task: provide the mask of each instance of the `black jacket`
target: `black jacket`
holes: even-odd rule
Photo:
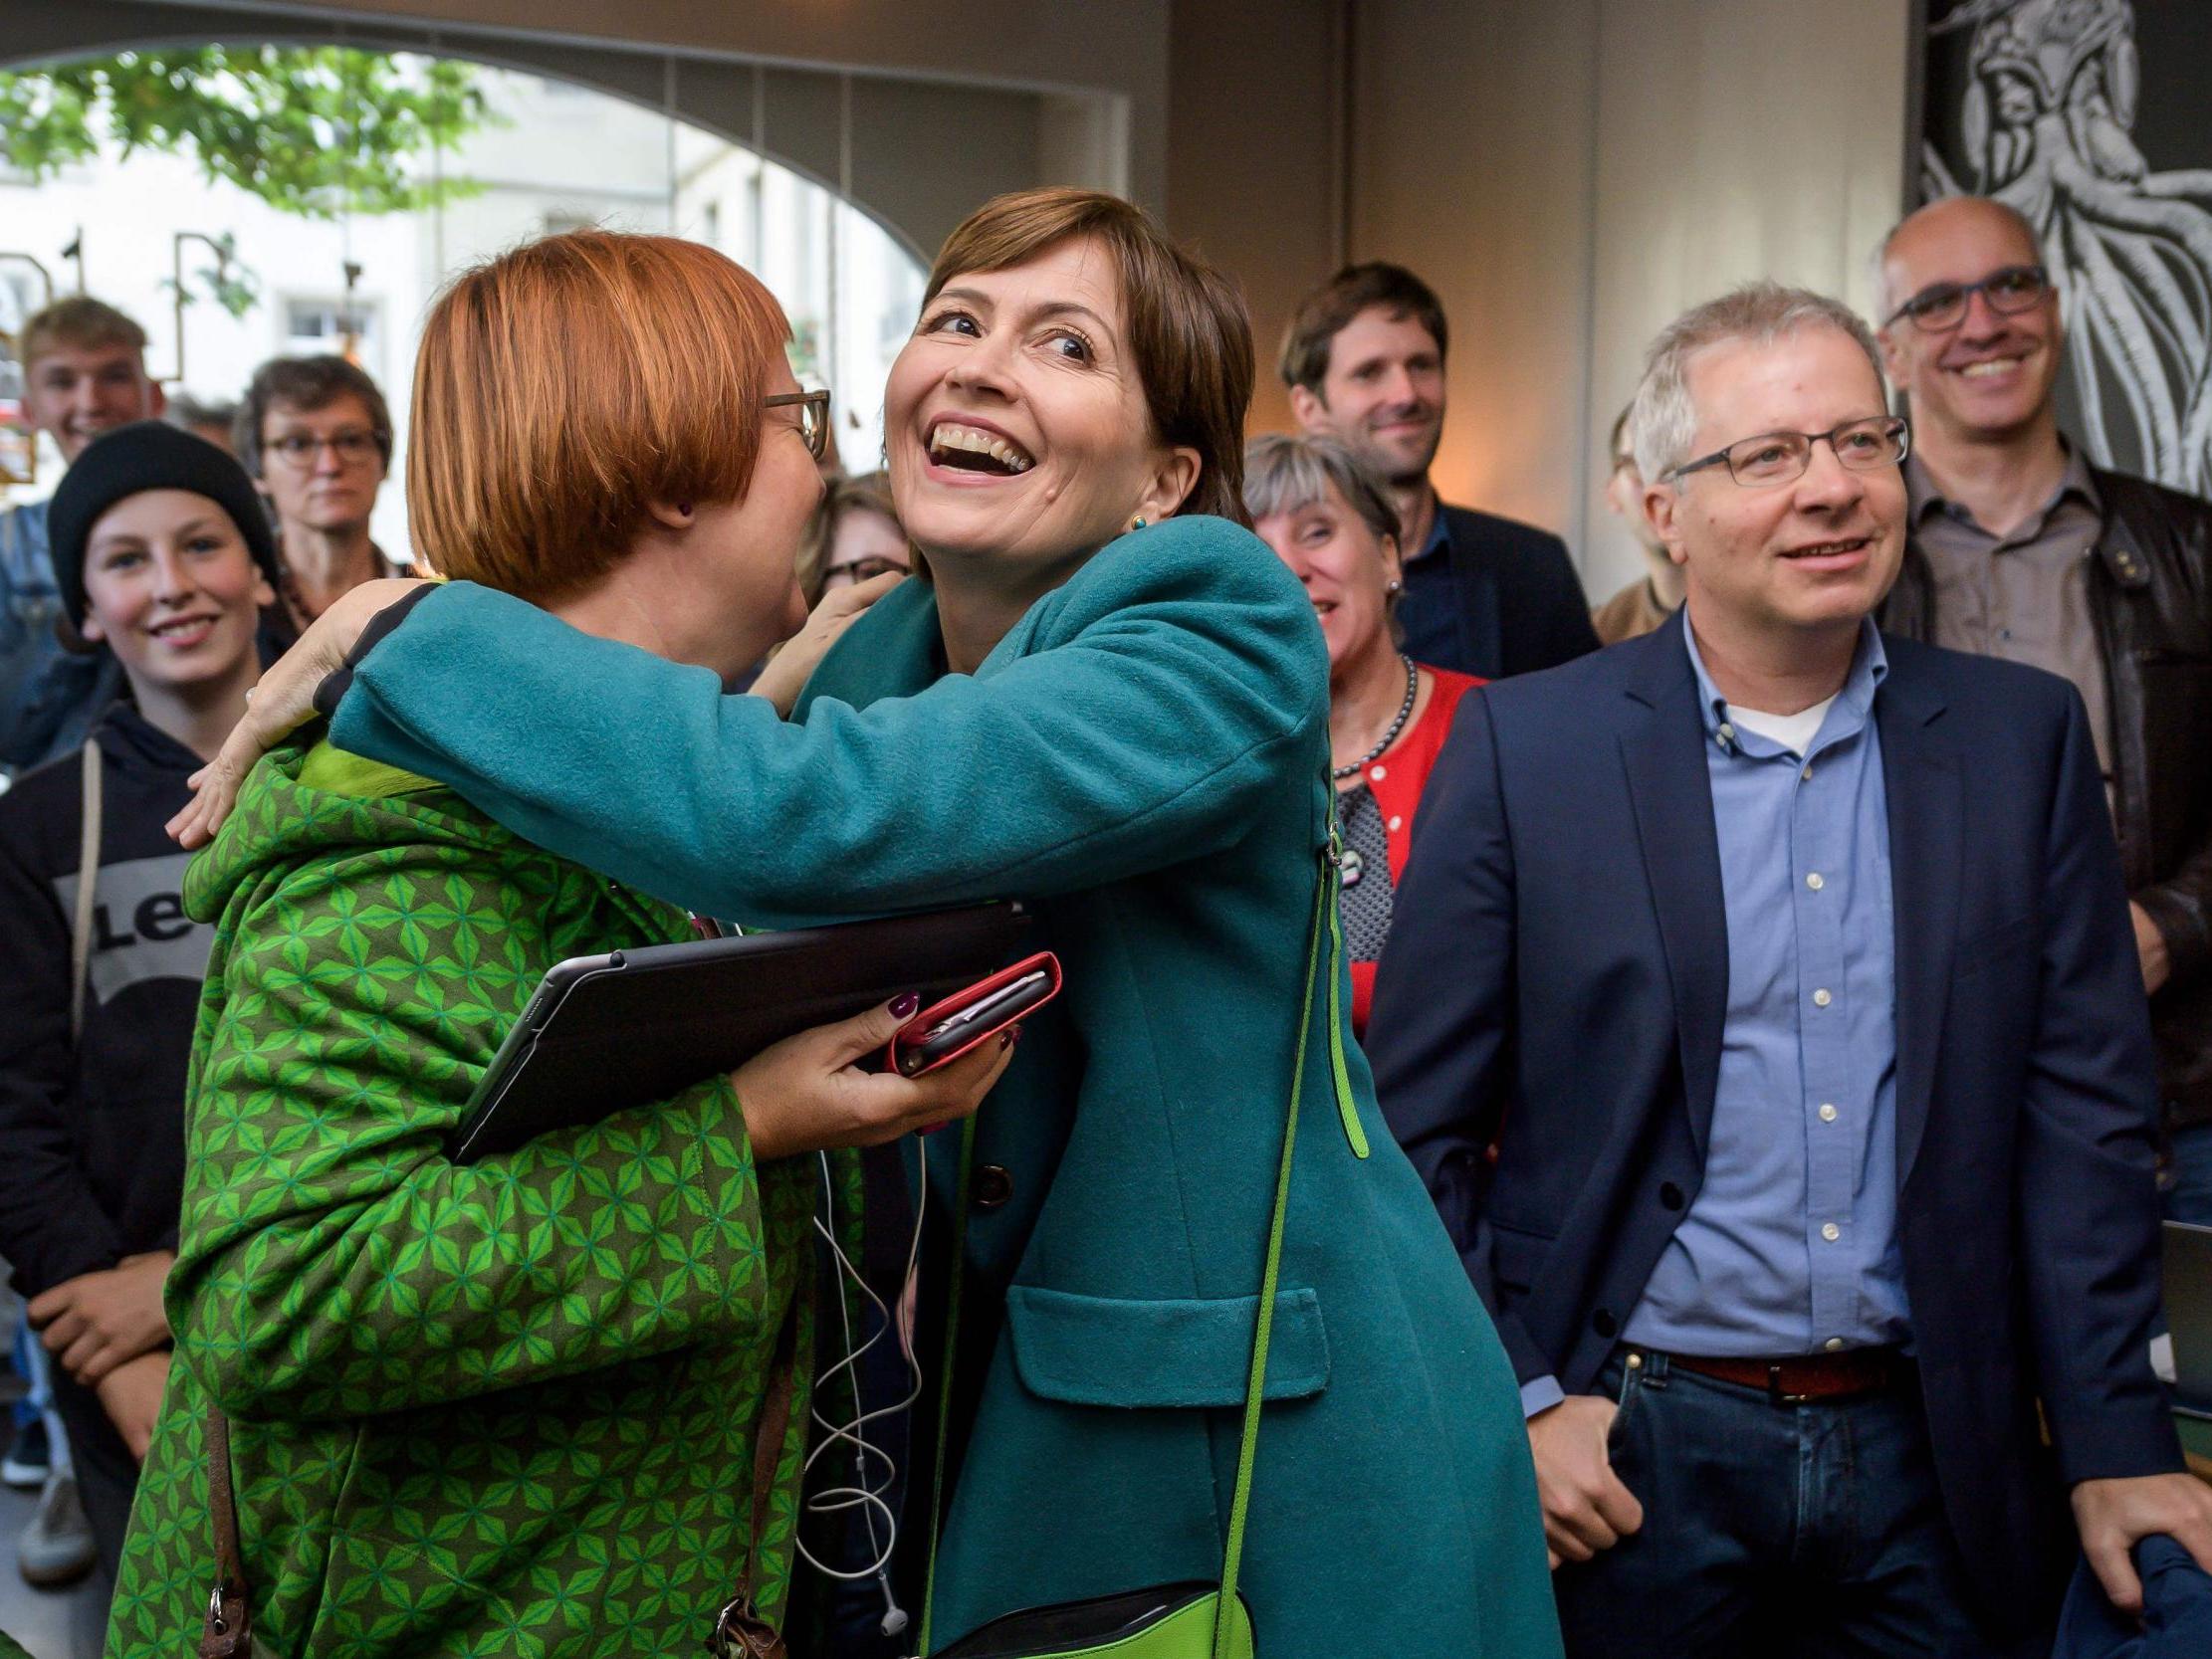
[[[1398,614],[1409,652],[1419,662],[1494,680],[1550,667],[1599,648],[1585,594],[1562,539],[1541,529],[1493,515],[1439,504],[1438,513],[1447,534],[1443,548],[1406,566],[1406,589]]]
[[[0,800],[0,1253],[26,1297],[138,1252],[175,1247],[184,1157],[183,1098],[197,1002],[213,930],[185,916],[179,890],[189,857],[168,840],[162,825],[190,796],[184,779],[201,763],[190,751],[146,723],[126,701],[111,706],[93,732],[104,753],[103,830],[83,1040],[73,1046],[69,1029],[71,931],[82,829],[82,750],[25,773]]]
[[[2031,1628],[2053,1613],[2070,1557],[2062,1485],[2182,1467],[2168,1404],[2147,1362],[2160,1241],[2152,1169],[2155,1086],[2150,1032],[2094,746],[2079,694],[2057,676],[1893,639],[1876,709],[1885,785],[1894,910],[1896,1228],[1936,1476],[1953,1536],[1994,1619]],[[1548,1372],[1570,1393],[1588,1392],[1702,1181],[1725,1025],[1729,963],[1722,880],[1696,686],[1678,622],[1653,634],[1466,699],[1427,787],[1365,1041],[1384,1114],[1431,1191],[1524,1383]]]
[[[2168,945],[2172,976],[2152,1000],[2166,1116],[2174,1124],[2212,1122],[2212,504],[2131,476],[2091,470],[2105,518],[2090,569],[2091,606],[2105,668],[2110,708],[2116,826],[2127,892],[2151,917]],[[1884,628],[1911,638],[1933,638],[1933,574],[1922,550],[1912,544],[1881,616]]]

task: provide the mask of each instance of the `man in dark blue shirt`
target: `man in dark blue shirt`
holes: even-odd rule
[[[1307,432],[1339,438],[1389,482],[1402,524],[1397,543],[1406,553],[1398,619],[1407,653],[1417,661],[1492,680],[1552,666],[1598,648],[1585,595],[1562,540],[1546,531],[1495,516],[1440,504],[1428,475],[1441,436],[1448,326],[1437,296],[1412,273],[1396,265],[1373,263],[1345,268],[1302,303],[1285,337],[1279,365],[1296,418]]]
[[[1658,631],[1555,672],[1471,697],[1428,785],[1367,1039],[1383,1110],[1437,1199],[1519,1374],[1570,1659],[1625,1653],[2047,1656],[2076,1537],[2116,1606],[2140,1606],[2128,1546],[2169,1533],[2212,1568],[2212,1492],[2187,1476],[2147,1350],[2157,1294],[2153,1048],[2095,748],[2079,694],[2056,676],[1882,636],[1869,619],[1900,567],[1906,522],[1906,423],[1888,413],[1872,334],[1835,301],[1761,284],[1685,313],[1657,343],[1630,421],[1648,517],[1686,578],[1684,610]]]

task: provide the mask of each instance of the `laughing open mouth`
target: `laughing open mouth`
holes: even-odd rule
[[[946,420],[935,426],[929,436],[929,453],[933,462],[951,468],[1007,477],[1016,476],[1033,468],[1033,458],[1001,434]]]

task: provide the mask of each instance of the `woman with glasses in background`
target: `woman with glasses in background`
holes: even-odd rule
[[[796,562],[800,589],[810,611],[826,593],[891,573],[906,574],[913,568],[911,551],[891,497],[888,475],[880,471],[832,483],[807,527]]]
[[[282,567],[276,604],[265,611],[261,642],[265,662],[274,660],[313,620],[344,593],[371,579],[416,574],[408,560],[389,556],[371,537],[370,520],[390,465],[393,443],[391,418],[382,392],[366,372],[341,356],[273,359],[257,369],[236,417],[232,444],[274,518]]]

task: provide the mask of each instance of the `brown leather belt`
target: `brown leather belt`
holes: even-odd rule
[[[1669,1366],[1766,1392],[1775,1404],[1793,1404],[1833,1400],[1889,1389],[1908,1377],[1910,1362],[1895,1347],[1856,1348],[1781,1358],[1709,1357],[1667,1353]]]

